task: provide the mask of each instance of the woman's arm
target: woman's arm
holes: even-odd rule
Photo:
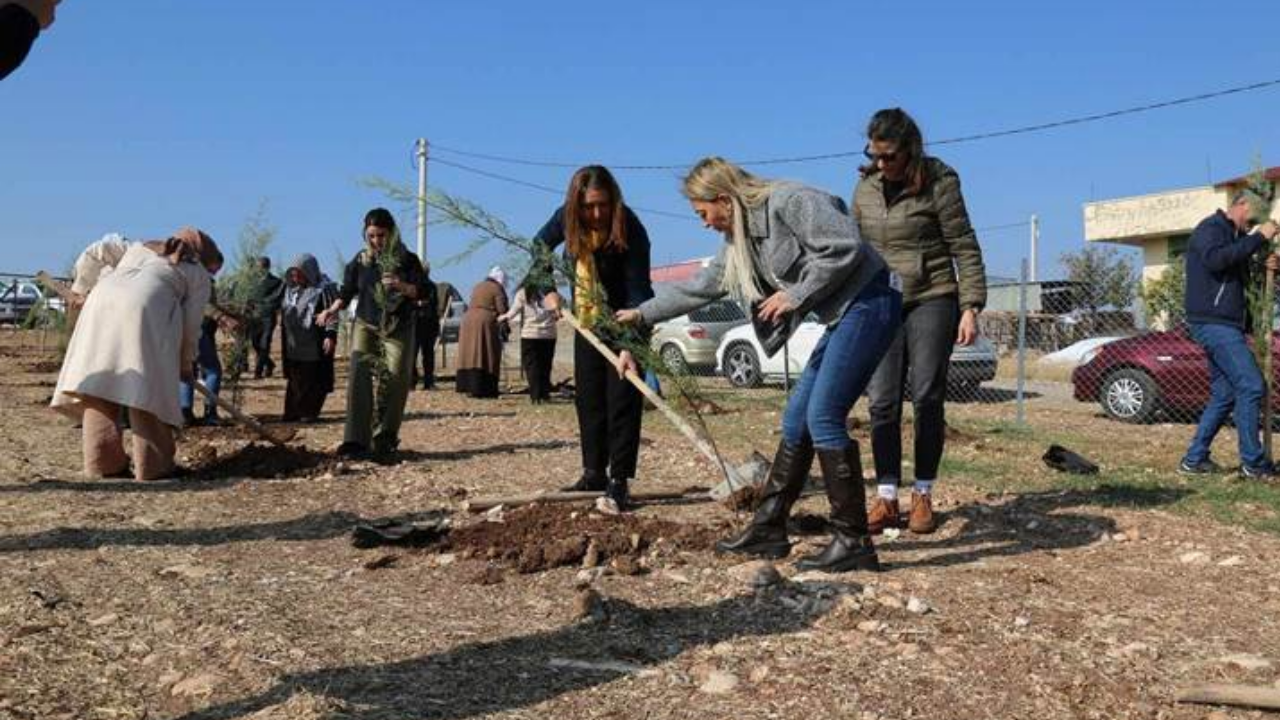
[[[976,233],[971,224],[961,190],[960,178],[951,171],[938,178],[934,192],[939,223],[942,231],[942,239],[955,263],[959,290],[959,300],[962,310],[980,311],[985,305],[987,293],[985,264]]]
[[[635,310],[618,311],[618,320],[622,322],[634,322],[641,319],[647,324],[652,325],[678,316],[722,298],[727,294],[721,287],[723,278],[726,248],[723,244],[716,257],[692,279],[666,287],[653,298],[644,302]]]
[[[113,235],[91,244],[80,254],[75,263],[75,276],[71,290],[78,295],[85,296],[93,289],[105,269],[116,267],[129,248],[129,243],[119,236]]]

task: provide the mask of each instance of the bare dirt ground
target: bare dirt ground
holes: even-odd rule
[[[1191,430],[1174,424],[1136,428],[1101,421],[1095,409],[1063,400],[1030,407],[1030,431],[1009,427],[1007,397],[953,406],[951,444],[937,498],[946,521],[935,535],[887,538],[880,543],[884,574],[797,575],[789,560],[769,569],[711,553],[711,542],[743,518],[709,503],[651,505],[620,519],[572,505],[469,515],[458,508],[467,498],[550,489],[574,481],[579,466],[572,404],[531,407],[521,395],[471,402],[447,390],[412,394],[398,465],[340,462],[331,455],[342,433],[342,392],[332,395],[321,423],[301,428],[289,452],[270,451],[236,428],[196,429],[183,435],[179,453],[195,471],[191,479],[154,483],[80,478],[78,431],[46,409],[56,370],[46,354],[9,347],[0,360],[0,718],[31,720],[347,718],[1243,718],[1259,712],[1174,704],[1176,687],[1208,680],[1280,687],[1280,538],[1218,517],[1221,505],[1196,504],[1229,479],[1181,480],[1169,472]],[[671,490],[714,483],[717,478],[657,413],[648,414],[638,489]],[[732,458],[776,443],[779,392],[716,393],[726,412],[708,420]],[[433,547],[356,549],[349,539],[353,525],[383,518],[425,517],[434,511],[449,512],[455,528],[448,541]],[[1063,442],[1104,465],[1098,478],[1065,482],[1037,459],[1049,441]],[[280,411],[282,380],[252,382],[246,408],[265,417]],[[1230,508],[1253,527],[1272,528],[1278,507],[1265,495]],[[821,545],[822,534],[799,534],[795,556]],[[798,512],[821,516],[825,499],[804,499]],[[1226,439],[1218,457],[1234,456]]]

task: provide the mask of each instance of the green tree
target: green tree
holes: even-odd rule
[[[1146,283],[1141,292],[1148,319],[1153,320],[1166,328],[1174,327],[1185,320],[1185,258],[1179,257],[1172,260],[1159,277]]]
[[[1109,307],[1119,310],[1128,309],[1135,298],[1137,285],[1137,274],[1130,259],[1122,255],[1114,248],[1105,248],[1093,245],[1074,253],[1066,253],[1061,256],[1061,262],[1067,268],[1069,281],[1084,289],[1079,298],[1080,304],[1092,314],[1096,314],[1101,308]]]

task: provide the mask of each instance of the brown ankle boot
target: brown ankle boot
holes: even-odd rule
[[[913,492],[911,498],[911,507],[908,522],[908,529],[915,534],[929,534],[934,532],[937,526],[932,508],[930,495]]]
[[[881,535],[886,528],[897,528],[901,526],[901,520],[898,499],[891,500],[881,497],[876,497],[872,504],[868,513],[868,529],[871,535]]]

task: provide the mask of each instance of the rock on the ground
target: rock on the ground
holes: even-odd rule
[[[1245,670],[1265,670],[1272,668],[1272,663],[1268,660],[1258,655],[1246,653],[1235,653],[1218,658],[1219,662],[1226,664],[1233,665]]]
[[[726,672],[717,670],[709,673],[705,682],[700,686],[699,691],[710,694],[728,694],[734,692],[737,688],[740,682],[736,675]]]
[[[729,569],[729,575],[735,580],[745,584],[752,589],[760,589],[784,583],[784,578],[773,564],[765,559],[743,563]]]
[[[929,613],[932,609],[928,603],[918,597],[910,596],[906,606],[907,611],[916,614],[924,614]]]
[[[170,690],[170,694],[175,697],[199,697],[211,695],[219,684],[221,678],[211,673],[203,673],[187,677],[177,682]]]
[[[572,615],[575,620],[594,619],[603,619],[605,614],[603,597],[593,589],[588,588],[579,592],[574,599]]]

